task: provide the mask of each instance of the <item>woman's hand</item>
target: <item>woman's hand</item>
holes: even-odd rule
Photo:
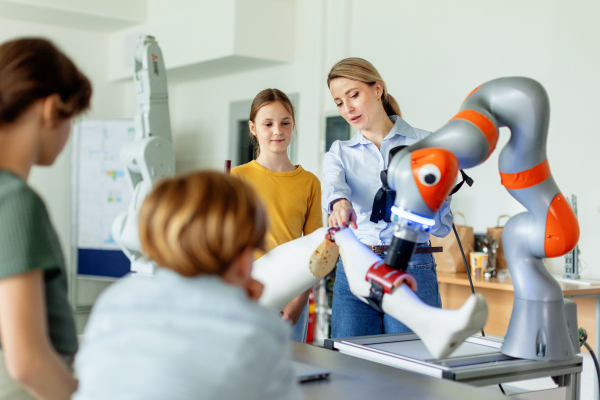
[[[328,219],[330,227],[344,227],[349,225],[356,229],[357,227],[357,216],[355,211],[349,201],[345,199],[342,199],[337,201],[333,204],[332,211]]]

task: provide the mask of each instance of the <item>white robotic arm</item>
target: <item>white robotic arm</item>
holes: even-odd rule
[[[277,310],[281,310],[294,298],[313,286],[321,278],[327,275],[335,266],[339,254],[338,247],[332,240],[327,228],[320,228],[315,232],[277,247],[254,262],[252,276],[265,285],[259,303]]]
[[[430,306],[422,302],[411,289],[413,283],[402,279],[402,272],[389,268],[378,274],[377,268],[385,268],[381,259],[357,239],[351,229],[347,228],[335,233],[334,238],[339,247],[349,285],[352,293],[360,299],[369,304],[368,299],[372,297],[373,286],[373,279],[383,283],[382,288],[386,294],[380,293],[382,297],[381,306],[382,311],[400,321],[407,326],[420,337],[427,348],[435,358],[445,358],[461,344],[465,339],[483,328],[487,318],[487,304],[484,297],[479,294],[470,297],[464,305],[458,310],[448,310]],[[386,281],[390,283],[389,287],[385,288]],[[379,280],[375,274],[385,279]],[[390,279],[390,275],[396,277]]]
[[[263,256],[254,263],[253,277],[266,285],[259,301],[262,305],[281,310],[289,301],[315,284],[319,278],[326,276],[335,266],[338,254],[338,247],[344,263],[346,273],[352,293],[367,303],[373,286],[371,281],[367,280],[375,265],[382,265],[382,260],[358,240],[350,229],[334,231],[321,228],[313,233],[280,246]],[[414,280],[409,274],[398,277],[388,280],[393,287],[383,298],[382,305],[383,311],[407,325],[420,337],[435,358],[445,358],[469,336],[480,330],[485,323],[487,315],[487,305],[482,295],[473,296],[458,310],[445,310],[425,305],[410,288],[417,289]]]
[[[138,231],[138,214],[143,201],[154,185],[161,178],[175,175],[175,155],[172,143],[171,134],[166,73],[161,50],[152,36],[143,36],[138,44],[135,57],[135,84],[137,103],[137,113],[135,117],[135,126],[136,132],[134,141],[128,143],[121,149],[121,158],[125,165],[128,183],[133,192],[132,199],[127,212],[119,215],[113,223],[112,230],[113,238],[130,260],[132,272],[154,274],[155,264],[142,257]]]

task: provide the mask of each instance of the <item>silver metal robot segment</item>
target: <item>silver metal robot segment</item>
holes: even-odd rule
[[[472,168],[484,162],[495,149],[500,127],[509,127],[511,134],[510,140],[500,153],[499,166],[502,183],[511,195],[528,210],[512,217],[505,226],[503,233],[503,244],[515,291],[515,299],[511,318],[501,351],[508,356],[538,360],[565,360],[575,357],[576,350],[569,334],[562,291],[543,263],[543,258],[558,257],[572,250],[579,240],[579,227],[576,217],[552,176],[546,154],[546,147],[550,110],[548,96],[542,85],[532,79],[520,77],[510,77],[490,81],[476,88],[464,101],[458,114],[439,130],[417,143],[404,149],[393,158],[388,171],[388,181],[392,190],[398,188],[395,206],[397,227],[394,241],[411,241],[419,229],[427,230],[429,226],[410,216],[432,218],[449,192],[457,172],[455,163],[462,169]]]

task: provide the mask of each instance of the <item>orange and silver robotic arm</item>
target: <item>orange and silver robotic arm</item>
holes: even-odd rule
[[[562,290],[543,264],[543,258],[561,256],[570,251],[579,241],[579,227],[576,217],[551,175],[546,153],[546,145],[550,111],[548,97],[543,87],[537,82],[527,78],[513,77],[493,80],[478,87],[465,99],[459,112],[443,127],[418,143],[404,149],[392,159],[388,172],[388,184],[392,189],[401,188],[397,193],[393,214],[395,226],[394,238],[385,263],[388,268],[405,271],[412,256],[419,231],[428,231],[433,224],[433,217],[450,191],[459,169],[472,168],[484,162],[496,148],[499,127],[509,127],[511,138],[500,154],[499,163],[501,182],[515,199],[525,206],[527,212],[513,216],[505,226],[503,233],[503,245],[515,290],[515,301],[512,316],[502,349],[503,353],[514,357],[543,360],[560,360],[572,358],[575,354],[566,323]],[[387,294],[370,300],[385,305]]]

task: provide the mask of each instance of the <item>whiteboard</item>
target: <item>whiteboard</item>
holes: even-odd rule
[[[123,164],[120,159],[120,151],[124,144],[134,139],[135,131],[133,119],[121,119],[119,120],[88,120],[80,122],[74,127],[73,136],[72,169],[72,211],[72,245],[76,262],[76,275],[109,279],[116,279],[130,272],[130,263],[113,239],[111,231],[112,223],[117,215],[127,210],[131,197],[131,190],[128,185]]]

